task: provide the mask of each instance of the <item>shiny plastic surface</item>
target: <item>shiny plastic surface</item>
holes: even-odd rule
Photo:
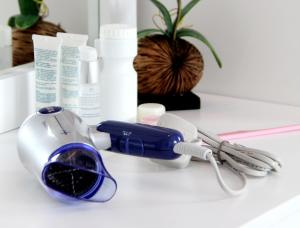
[[[117,187],[116,182],[107,171],[104,165],[100,155],[94,148],[89,145],[80,143],[71,143],[60,148],[51,155],[48,162],[45,166],[42,173],[42,177],[43,183],[53,192],[57,192],[53,195],[63,199],[67,197],[80,200],[103,202],[110,200],[115,194]]]
[[[181,156],[178,154],[174,153],[173,149],[176,144],[183,141],[183,135],[178,131],[171,129],[141,124],[133,124],[115,121],[105,121],[100,124],[96,129],[101,132],[109,133],[111,138],[111,146],[108,150],[124,154],[143,157],[161,159],[168,160],[172,160]]]
[[[100,155],[89,138],[88,131],[88,126],[76,115],[59,107],[48,107],[41,110],[28,118],[22,125],[18,134],[18,149],[19,157],[24,166],[36,177],[49,194],[59,199],[68,201],[79,200],[103,202],[112,198],[116,190],[116,182],[109,174],[105,168]]]

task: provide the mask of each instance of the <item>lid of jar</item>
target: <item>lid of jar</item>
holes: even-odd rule
[[[10,27],[5,25],[0,25],[0,47],[11,46],[12,44],[12,34],[11,34],[12,32]]]
[[[165,106],[155,103],[147,103],[140,105],[138,108],[138,118],[139,122],[143,123],[147,123],[149,121],[157,122],[162,115],[165,114],[166,110]]]

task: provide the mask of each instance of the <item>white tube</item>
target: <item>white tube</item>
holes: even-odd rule
[[[80,72],[80,60],[79,47],[87,45],[88,36],[86,35],[75,34],[63,33],[57,33],[57,37],[62,38],[63,42],[62,46],[60,66],[60,72],[61,94],[61,106],[75,113],[78,113],[79,105],[79,88],[80,82],[79,84]]]
[[[34,51],[35,66],[36,82],[36,109],[38,110],[43,107],[50,106],[56,106],[60,105],[59,90],[59,79],[58,75],[59,69],[60,53],[62,42],[61,38],[45,36],[37,35],[33,35]]]

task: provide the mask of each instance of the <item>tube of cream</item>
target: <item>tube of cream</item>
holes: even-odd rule
[[[60,72],[61,94],[61,104],[64,108],[74,112],[78,114],[79,106],[79,97],[80,75],[80,59],[79,46],[87,46],[88,36],[86,35],[75,34],[65,33],[57,33],[57,37],[61,38],[63,41],[61,53],[60,64]]]
[[[37,35],[33,35],[34,53],[35,64],[36,84],[36,109],[38,110],[43,107],[54,106],[60,106],[59,89],[59,77],[58,77],[60,57],[60,53],[62,42],[61,38],[46,36]]]

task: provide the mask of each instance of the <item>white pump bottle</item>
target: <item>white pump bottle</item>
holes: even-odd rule
[[[113,120],[131,122],[136,122],[137,114],[137,74],[133,66],[134,59],[137,54],[137,29],[128,25],[116,24],[107,24],[100,27],[100,59],[101,63],[100,84],[100,97],[102,114],[103,120]]]
[[[133,66],[134,59],[137,54],[137,21],[136,16],[137,8],[137,4],[136,0],[101,0],[100,3],[101,16],[100,34],[100,38],[97,43],[100,60],[100,95],[101,111],[103,120],[113,120],[129,122],[136,122],[137,118],[137,74]]]

